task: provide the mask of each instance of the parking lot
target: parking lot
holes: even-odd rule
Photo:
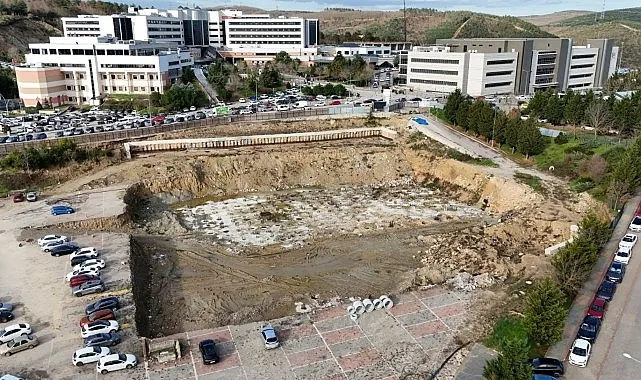
[[[105,191],[78,193],[63,197],[50,198],[31,203],[12,203],[7,198],[0,201],[0,244],[3,248],[0,257],[0,302],[13,303],[15,320],[0,325],[0,329],[15,323],[29,323],[40,344],[31,350],[17,353],[10,357],[0,357],[0,367],[4,373],[20,375],[26,379],[87,379],[96,377],[95,366],[75,367],[70,362],[74,351],[83,346],[80,334],[79,321],[84,315],[84,307],[95,300],[108,295],[119,295],[124,307],[115,313],[122,330],[122,343],[115,347],[114,351],[140,354],[139,342],[135,336],[134,309],[130,294],[129,239],[127,235],[98,233],[89,235],[74,234],[73,231],[41,230],[21,227],[42,227],[58,222],[79,220],[117,215],[123,212],[122,189],[109,189]],[[107,288],[105,293],[74,297],[63,277],[71,270],[69,256],[53,257],[41,251],[34,240],[50,232],[69,236],[79,246],[92,246],[98,248],[99,258],[105,260],[106,267],[100,274]],[[48,210],[52,203],[72,204],[77,213],[68,215],[52,216]],[[131,379],[134,371],[114,378]]]
[[[262,324],[255,323],[187,332],[155,340],[177,339],[181,342],[183,357],[176,362],[161,364],[150,361],[147,375],[149,379],[198,379],[202,380],[231,379],[375,379],[424,378],[440,365],[447,356],[455,347],[455,337],[459,328],[464,324],[471,293],[449,291],[443,288],[437,287],[409,293],[394,298],[396,305],[388,310],[382,309],[363,314],[355,323],[346,314],[344,305],[321,310],[312,314],[303,314],[272,321],[282,345],[274,350],[265,350],[259,331]],[[221,360],[218,364],[204,365],[198,349],[198,343],[206,339],[216,340]]]

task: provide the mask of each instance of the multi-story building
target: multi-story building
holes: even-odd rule
[[[174,10],[160,11],[156,9],[141,9],[130,7],[127,13],[116,15],[82,15],[75,17],[62,18],[64,35],[68,37],[82,37],[113,36],[121,40],[151,40],[165,42],[174,42],[192,48],[192,53],[198,60],[208,47],[221,49],[221,56],[232,60],[241,59],[256,63],[271,60],[279,51],[285,51],[303,61],[310,61],[317,53],[316,47],[320,40],[319,21],[314,19],[275,17],[265,14],[245,14],[237,10],[224,10],[210,11],[197,8],[179,8]]]
[[[183,68],[194,64],[190,52],[174,43],[167,43],[130,40],[122,41],[112,37],[51,37],[49,43],[35,43],[29,45],[30,53],[25,55],[26,64],[15,67],[18,89],[25,106],[34,106],[39,102],[47,102],[52,105],[67,104],[99,104],[102,97],[109,94],[149,94],[153,92],[163,93],[182,73]]]
[[[475,96],[510,93],[514,90],[516,75],[516,67],[518,59],[518,53],[514,52],[504,53],[480,53],[473,50],[465,52],[452,52],[449,47],[439,46],[431,47],[415,47],[410,51],[401,55],[400,62],[400,75],[408,86],[424,91],[448,93],[460,88],[463,93]]]
[[[586,46],[572,46],[572,39],[564,38],[510,38],[506,39],[437,39],[437,44],[449,47],[452,52],[461,52],[474,51],[480,53],[501,53],[512,52],[517,53],[519,57],[516,69],[516,85],[513,92],[520,94],[527,94],[542,90],[551,89],[562,91],[569,89],[580,90],[603,87],[610,75],[615,72],[618,53],[618,47],[614,46],[613,41],[606,39],[588,39]]]

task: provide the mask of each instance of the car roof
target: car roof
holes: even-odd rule
[[[560,362],[561,361],[555,358],[543,357],[539,357],[532,360],[533,362],[537,362],[543,364],[559,364]]]
[[[262,331],[268,339],[269,338],[276,337],[275,330],[270,326],[267,326],[263,327]]]
[[[587,340],[578,338],[580,339],[576,339],[573,345],[574,346],[580,348],[587,349],[590,345],[590,344]]]
[[[594,299],[593,302],[594,305],[602,306],[606,304],[607,302],[603,299],[598,297]]]
[[[93,351],[97,348],[102,348],[100,347],[93,346],[91,347],[85,347],[78,349],[75,352],[78,354],[82,354],[84,353],[95,352]]]

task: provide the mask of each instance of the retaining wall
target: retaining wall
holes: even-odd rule
[[[378,128],[362,128],[300,133],[243,136],[208,138],[141,141],[124,143],[124,147],[127,157],[131,158],[132,154],[145,152],[179,150],[228,148],[246,146],[311,142],[320,141],[350,139],[358,138],[379,137],[393,140],[396,136],[396,132],[390,129],[380,127]]]

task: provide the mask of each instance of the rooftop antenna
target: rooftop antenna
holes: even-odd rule
[[[601,15],[601,17],[600,17],[603,22],[605,14],[606,0],[603,0],[603,5]]]

